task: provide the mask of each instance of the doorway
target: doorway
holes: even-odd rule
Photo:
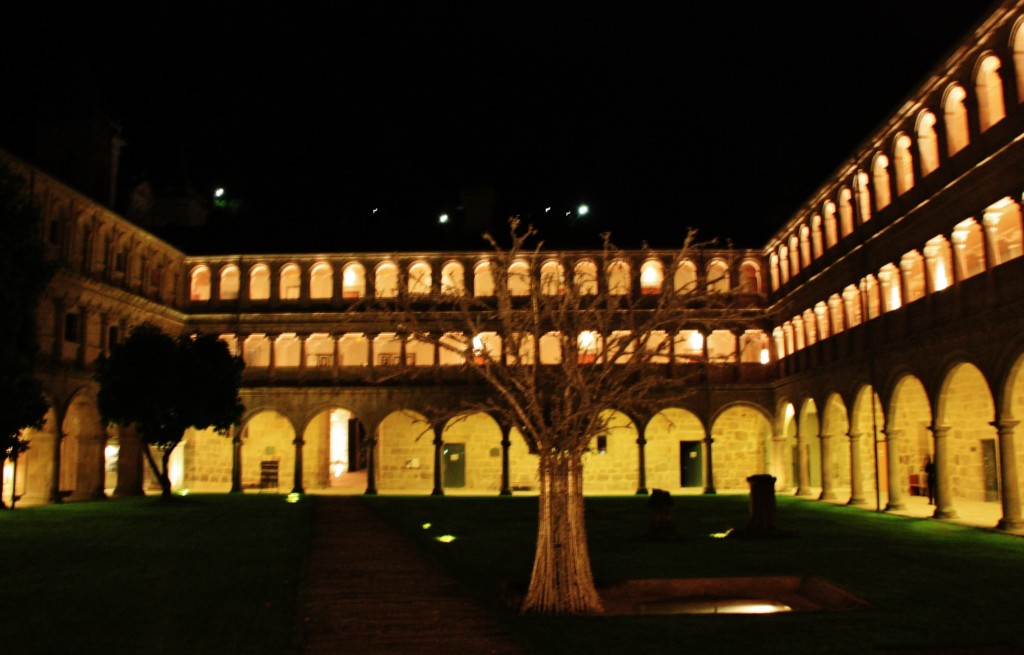
[[[683,487],[703,487],[702,442],[698,441],[680,441],[680,485]]]
[[[461,488],[465,487],[465,443],[446,443],[443,447],[444,469],[444,486],[448,488]]]

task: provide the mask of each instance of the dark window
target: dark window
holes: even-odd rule
[[[70,313],[65,315],[64,326],[64,340],[70,342],[77,343],[79,340],[79,316],[76,314]]]
[[[118,344],[119,340],[119,326],[110,326],[108,329],[108,337],[107,342],[108,348],[112,348]]]
[[[124,250],[119,251],[115,258],[115,271],[123,274],[126,270],[127,258],[127,252]]]
[[[597,452],[600,454],[607,454],[607,436],[597,436]]]

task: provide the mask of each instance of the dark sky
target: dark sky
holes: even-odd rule
[[[465,195],[493,195],[495,217],[523,214],[557,245],[596,246],[599,232],[610,229],[619,245],[678,246],[688,225],[740,245],[759,246],[906,95],[991,5],[979,0],[809,0],[796,2],[618,3],[611,9],[531,7],[518,3],[476,3],[146,2],[71,9],[46,2],[8,11],[2,30],[5,77],[5,133],[84,75],[105,110],[124,125],[126,167],[155,179],[183,178],[207,195],[219,185],[244,202],[244,224],[275,237],[273,246],[314,250],[457,245],[452,226],[437,225],[441,211],[461,220]],[[585,201],[592,213],[566,223],[565,212]]]

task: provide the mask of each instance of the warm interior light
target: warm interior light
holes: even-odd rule
[[[935,290],[940,291],[946,289],[949,285],[948,278],[945,269],[944,263],[941,259],[936,261],[935,270]]]
[[[768,348],[763,348],[760,352],[760,364],[766,364],[770,363],[770,354]]]
[[[703,349],[704,337],[699,331],[693,330],[689,338],[690,348],[695,351],[702,351]]]

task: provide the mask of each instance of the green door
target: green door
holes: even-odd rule
[[[702,443],[698,441],[680,441],[680,478],[682,487],[703,487]]]
[[[459,443],[447,443],[443,445],[444,468],[444,486],[448,488],[460,488],[465,487],[465,444]]]

